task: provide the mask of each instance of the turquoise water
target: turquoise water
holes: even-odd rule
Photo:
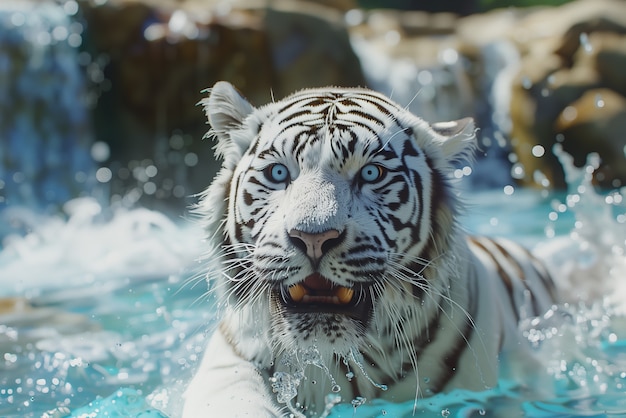
[[[181,396],[201,357],[202,350],[216,320],[216,311],[201,276],[202,266],[196,261],[203,250],[202,236],[193,221],[173,220],[153,211],[103,208],[90,199],[67,202],[65,216],[41,217],[22,210],[2,213],[5,231],[0,258],[0,411],[0,416],[46,416],[177,417],[181,407]],[[521,327],[546,371],[539,384],[528,388],[503,378],[497,388],[479,393],[459,391],[403,404],[393,404],[374,400],[356,408],[349,400],[331,410],[330,417],[377,417],[422,416],[445,417],[591,417],[626,416],[626,317],[623,313],[625,266],[623,254],[625,245],[624,205],[619,194],[598,195],[584,188],[582,177],[572,181],[574,191],[565,196],[522,190],[463,193],[469,210],[462,220],[468,231],[516,238],[529,246],[552,265],[560,281],[571,283],[572,302],[556,306],[542,318],[528,319]],[[594,292],[612,296],[612,300],[596,296]],[[578,296],[589,298],[585,303],[575,301]]]

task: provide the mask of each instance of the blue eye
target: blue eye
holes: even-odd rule
[[[374,164],[368,164],[363,166],[360,172],[361,179],[365,182],[370,183],[377,181],[381,179],[385,173],[385,169],[382,166]]]
[[[286,182],[289,177],[289,173],[287,168],[285,165],[276,163],[278,164],[273,164],[269,166],[265,169],[265,174],[268,179],[273,182],[280,183]]]

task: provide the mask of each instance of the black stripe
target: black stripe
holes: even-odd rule
[[[398,122],[395,113],[399,110],[396,105],[388,101],[384,100],[380,97],[369,95],[355,95],[355,104],[359,100],[366,102],[376,107],[379,112],[383,113],[390,118],[391,121]],[[387,107],[383,105],[384,103]]]
[[[413,343],[416,355],[417,355],[436,339],[437,334],[440,330],[441,317],[443,313],[441,306],[442,297],[439,293],[437,300],[433,300],[433,302],[438,309],[435,310],[433,315],[428,321],[426,325],[420,329]],[[435,295],[430,294],[433,299]],[[427,293],[430,290],[426,289]]]
[[[441,316],[443,313],[442,309],[436,309],[433,314],[428,320],[425,326],[420,329],[412,343],[414,350],[415,357],[419,358],[420,353],[430,344],[436,339],[436,335],[438,334],[441,321]],[[416,366],[409,360],[405,360],[402,365],[400,373],[407,368],[412,369]],[[399,374],[394,377],[394,381],[405,377]],[[440,305],[441,298],[434,303],[438,308]],[[405,347],[396,347],[397,351],[403,351]]]
[[[362,244],[350,248],[349,254],[351,255],[356,253],[360,253],[368,251],[378,252],[379,248],[377,246],[369,244]]]
[[[554,281],[552,277],[542,262],[533,255],[529,250],[524,247],[520,247],[521,249],[526,255],[530,261],[531,266],[542,283],[543,286],[548,294],[550,298],[553,302],[558,300],[556,293],[556,286]]]
[[[285,115],[281,114],[281,116],[280,125],[285,124],[300,116],[307,115],[311,115],[311,113],[310,109],[306,108],[305,108],[292,113],[288,113]],[[282,130],[286,129],[291,126],[295,125],[297,123],[293,123],[288,125]]]
[[[492,251],[476,238],[470,237],[469,239],[491,259],[496,269],[498,275],[505,288],[508,295],[510,305],[517,323],[520,319],[519,314],[519,310],[515,301],[515,298],[513,280],[509,274],[508,274]],[[493,240],[486,238],[481,238],[489,241],[493,243]]]
[[[258,133],[252,142],[247,152],[248,155],[253,155],[256,153],[259,143],[260,134],[259,136]]]
[[[345,265],[353,267],[363,267],[372,264],[377,264],[383,266],[386,264],[385,260],[368,256],[369,257],[364,257],[345,259],[343,262]]]
[[[284,100],[288,102],[281,108],[277,112],[277,114],[281,114],[286,113],[289,109],[302,103],[307,101],[307,105],[312,106],[320,105],[325,103],[325,98],[318,96],[311,96],[311,92],[303,92],[302,95],[298,94],[293,95]]]
[[[475,330],[474,321],[477,313],[478,287],[478,282],[475,275],[471,276],[473,285],[468,295],[469,307],[465,310],[468,317],[465,318],[462,329],[458,330],[456,341],[452,344],[450,349],[441,357],[446,367],[443,374],[441,374],[434,379],[432,377],[429,383],[429,388],[435,393],[441,391],[455,375],[459,368],[459,363],[462,356],[469,347],[469,343]]]

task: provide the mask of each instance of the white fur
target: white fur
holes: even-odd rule
[[[216,83],[209,98],[202,102],[218,143],[215,153],[223,158],[223,166],[197,206],[212,245],[209,277],[216,279],[215,288],[226,307],[219,329],[212,337],[201,366],[186,392],[185,417],[231,416],[273,417],[299,413],[295,401],[307,406],[306,414],[320,414],[324,409],[324,397],[335,383],[342,388],[340,394],[349,402],[357,386],[360,396],[402,401],[430,395],[431,387],[438,391],[458,387],[481,391],[497,383],[499,348],[510,354],[524,351],[515,317],[526,304],[524,283],[541,296],[545,286],[529,267],[518,273],[517,264],[498,252],[500,248],[525,264],[527,254],[505,241],[467,241],[455,221],[461,208],[449,182],[456,161],[469,158],[473,150],[475,128],[471,119],[431,125],[369,90],[325,89],[305,91],[255,110],[229,83]],[[347,315],[321,312],[304,314],[287,311],[271,288],[276,284],[285,289],[314,273],[306,255],[290,244],[286,232],[295,229],[317,234],[332,229],[345,232],[345,239],[326,255],[316,270],[339,286],[361,286],[375,301],[367,327]],[[392,165],[400,162],[411,171],[404,180],[413,181],[412,172],[419,178],[421,195],[414,189],[393,216],[406,228],[395,231],[388,220],[380,232],[373,209],[384,199],[391,201],[401,195],[404,183],[385,184],[387,196],[376,193],[376,185],[354,185],[361,167],[371,162]],[[352,272],[347,254],[365,236],[393,237],[393,248],[372,248],[371,260],[385,260],[386,272],[374,279],[358,272],[374,268],[364,261]],[[316,111],[297,113],[297,121],[283,125],[279,108],[315,96],[331,109],[320,123]],[[330,147],[350,140],[343,130],[332,130],[334,117],[360,139],[352,155],[338,162]],[[319,135],[298,149],[302,158],[296,161],[290,148],[278,156],[271,152],[262,160],[255,155],[294,145],[309,126],[320,124]],[[383,106],[394,116],[379,123],[343,111],[342,97],[363,104],[363,111],[377,115]],[[289,186],[265,185],[264,170],[273,163],[285,164],[292,178]],[[272,377],[296,381],[297,395],[284,391],[272,394]],[[516,304],[511,305],[506,286],[496,272],[505,268],[512,285]],[[459,346],[458,365],[447,365],[441,355]],[[533,310],[549,306],[550,297],[539,297]],[[246,192],[263,201],[245,204]],[[378,151],[390,151],[397,158],[382,159]],[[346,366],[356,374],[352,383],[346,377]],[[421,297],[413,295],[418,285],[425,287]],[[442,204],[431,207],[429,201],[437,196]],[[450,374],[444,388],[436,383]],[[417,150],[413,156],[406,153],[406,146]],[[412,242],[414,231],[419,231],[419,240]],[[392,176],[401,169],[389,167]],[[338,327],[329,332],[324,324]],[[370,98],[358,102],[359,94]],[[523,283],[517,273],[527,275]],[[221,248],[226,239],[231,247]],[[278,271],[288,265],[287,274]],[[418,357],[416,345],[423,345]]]

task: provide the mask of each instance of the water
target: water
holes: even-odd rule
[[[177,417],[181,408],[181,396],[198,364],[206,341],[217,320],[217,309],[207,294],[197,259],[205,249],[199,227],[185,219],[172,220],[162,214],[142,208],[124,209],[137,200],[132,191],[123,197],[133,201],[109,207],[89,197],[67,201],[69,196],[93,194],[93,183],[110,184],[112,170],[96,165],[108,159],[108,150],[92,140],[78,52],[83,28],[67,16],[75,15],[77,2],[70,0],[59,6],[15,2],[0,17],[10,21],[0,40],[21,54],[21,60],[0,54],[0,72],[5,75],[0,108],[13,113],[12,99],[22,97],[26,111],[43,105],[42,118],[24,111],[0,124],[0,130],[18,152],[4,155],[0,173],[0,207],[9,204],[0,216],[0,417],[63,416]],[[560,281],[570,283],[569,302],[556,306],[540,318],[529,318],[520,327],[547,372],[539,394],[517,383],[502,379],[497,388],[479,393],[459,391],[400,404],[360,398],[339,400],[342,391],[328,393],[329,417],[427,416],[442,417],[601,417],[626,415],[626,290],[624,256],[626,215],[622,193],[595,194],[588,183],[594,160],[584,170],[575,170],[563,155],[571,190],[562,196],[513,188],[500,131],[507,131],[506,98],[495,95],[506,91],[517,59],[505,43],[483,50],[490,69],[484,89],[490,104],[481,123],[484,141],[488,135],[496,146],[470,171],[461,166],[457,175],[499,188],[495,191],[463,194],[469,209],[462,222],[471,232],[511,237],[531,247],[549,262]],[[463,59],[453,49],[442,50],[437,67],[419,68],[406,60],[391,60],[372,49],[364,40],[352,40],[365,65],[369,82],[431,121],[464,117],[475,99],[466,95]],[[145,193],[152,186],[151,163],[133,172]],[[15,207],[16,203],[39,209],[62,207],[62,212],[51,216]],[[325,368],[312,353],[302,361],[308,367]],[[514,164],[510,173],[515,179],[523,175],[523,167]],[[185,194],[172,181],[172,194],[179,199]],[[171,149],[180,149],[182,138],[170,138]],[[293,390],[282,386],[284,400],[293,399]],[[361,373],[356,352],[351,373]],[[93,83],[102,75],[90,72]]]
[[[6,205],[22,205],[47,210],[54,210],[70,198],[80,195],[96,186],[94,174],[96,165],[89,154],[93,139],[87,103],[88,99],[85,76],[79,64],[81,60],[78,48],[82,42],[83,25],[71,18],[78,12],[78,3],[68,0],[62,5],[51,2],[20,1],[0,2],[0,106],[0,210]]]
[[[200,229],[190,220],[173,221],[159,213],[139,208],[132,210],[101,207],[96,201],[87,198],[67,202],[61,215],[43,217],[23,211],[3,211],[2,248],[0,252],[0,404],[0,416],[103,416],[178,416],[182,392],[198,364],[205,342],[216,321],[217,312],[199,275],[198,257],[204,249]],[[626,318],[624,314],[624,249],[626,236],[624,203],[621,194],[595,194],[588,184],[594,161],[585,169],[568,171],[572,191],[559,195],[523,190],[465,193],[468,209],[463,221],[468,230],[491,235],[505,235],[522,241],[550,262],[559,280],[578,283],[570,301],[557,306],[540,318],[530,318],[520,326],[547,372],[538,394],[515,382],[502,379],[496,389],[478,393],[459,391],[396,405],[378,400],[344,399],[329,412],[328,417],[412,416],[414,409],[418,415],[455,417],[508,416],[606,417],[626,415]],[[599,288],[613,300],[596,295]],[[310,367],[321,367],[309,356]],[[338,401],[337,396],[329,397],[330,406]]]

